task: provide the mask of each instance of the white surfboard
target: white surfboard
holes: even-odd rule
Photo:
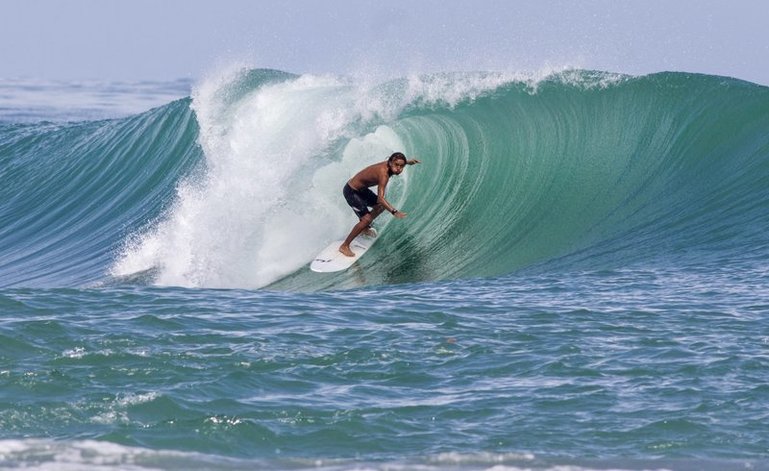
[[[373,245],[377,238],[375,233],[374,237],[362,234],[355,238],[350,246],[355,256],[349,257],[338,251],[339,247],[343,242],[343,240],[336,241],[331,243],[317,255],[310,265],[310,269],[315,272],[322,273],[327,273],[345,270],[351,266]]]

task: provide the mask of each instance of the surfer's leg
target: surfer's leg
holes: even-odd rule
[[[384,210],[384,205],[380,204],[376,204],[372,209],[371,212],[372,220],[377,218]]]
[[[375,236],[376,232],[371,227],[373,220],[382,212],[384,208],[381,204],[377,204],[377,195],[367,188],[359,191],[352,190],[347,184],[343,192],[348,203],[359,217],[359,221],[353,228],[347,238],[340,247],[339,251],[345,255],[351,257],[355,255],[350,248],[350,245],[357,236],[364,232],[370,236]],[[368,207],[373,207],[370,213]]]
[[[368,213],[361,217],[359,221],[352,229],[350,233],[343,243],[339,248],[339,251],[345,255],[351,257],[355,255],[350,248],[350,245],[354,239],[370,226],[373,219],[371,213]]]
[[[371,225],[376,218],[383,212],[384,208],[382,204],[376,204],[372,209],[368,215],[369,215],[371,219],[371,223],[361,232],[371,237],[375,237],[377,235],[376,232]]]

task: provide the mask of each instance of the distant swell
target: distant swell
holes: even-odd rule
[[[550,272],[614,267],[654,260],[672,264],[735,266],[762,263],[769,252],[769,88],[728,78],[678,73],[631,77],[584,71],[569,71],[535,79],[494,74],[442,74],[396,80],[372,86],[332,77],[296,76],[275,71],[243,71],[198,85],[191,100],[181,100],[131,118],[60,125],[46,124],[0,125],[0,286],[78,286],[105,283],[139,283],[226,288],[321,289],[503,275],[523,270]],[[355,171],[399,149],[424,161],[393,182],[390,195],[409,216],[400,222],[381,216],[381,239],[354,269],[335,275],[316,275],[306,265],[328,242],[345,234],[356,220],[340,195],[341,184]]]

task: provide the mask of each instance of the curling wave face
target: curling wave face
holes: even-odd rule
[[[0,192],[0,286],[79,286],[99,283],[134,282],[177,286],[306,290],[503,275],[522,270],[552,271],[623,266],[653,258],[674,263],[756,264],[766,256],[769,188],[769,88],[722,77],[674,73],[635,77],[585,71],[568,71],[535,78],[497,74],[440,74],[394,80],[372,86],[334,77],[298,76],[270,70],[242,71],[199,84],[192,96],[129,118],[65,124],[1,124],[0,153],[4,184]],[[330,240],[344,236],[356,220],[339,193],[352,173],[396,150],[421,158],[423,165],[408,168],[391,186],[389,198],[410,215],[402,221],[379,218],[381,239],[355,268],[339,274],[319,277],[305,266]]]

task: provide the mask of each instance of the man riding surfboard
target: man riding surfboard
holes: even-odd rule
[[[360,220],[353,228],[345,240],[339,248],[339,252],[351,258],[355,255],[350,248],[350,244],[357,236],[365,231],[369,230],[374,219],[386,209],[399,219],[406,217],[406,213],[400,211],[393,207],[385,198],[385,190],[391,176],[402,174],[405,166],[420,163],[417,159],[407,159],[403,153],[395,152],[385,161],[368,166],[359,172],[348,181],[343,189],[343,194],[346,200]],[[377,194],[370,190],[371,186],[377,186]]]

